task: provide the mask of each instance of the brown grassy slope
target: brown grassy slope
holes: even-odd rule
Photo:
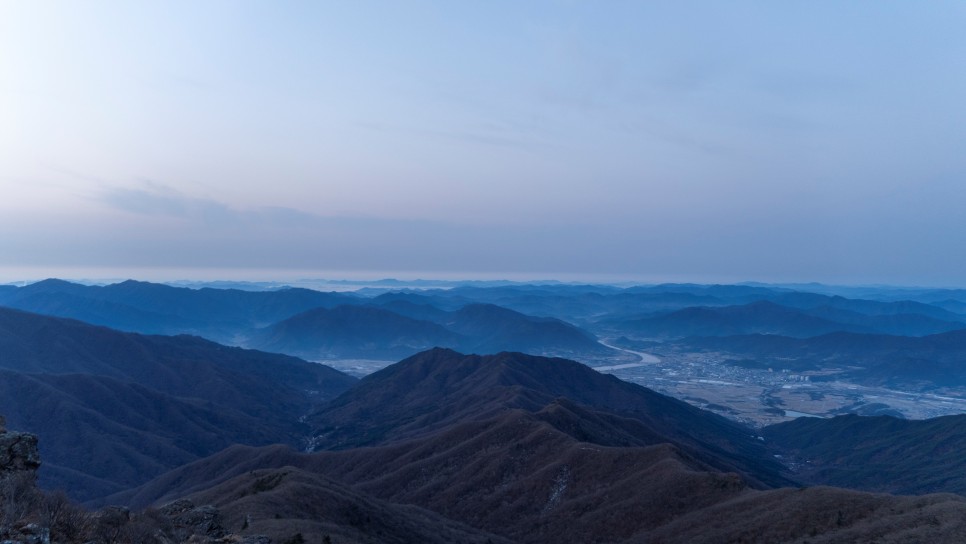
[[[213,489],[198,495],[225,507],[240,497],[225,492],[229,478],[273,474],[259,470],[293,467],[311,475],[334,479],[376,502],[415,505],[464,524],[522,543],[591,542],[962,542],[966,503],[958,496],[894,497],[831,488],[787,489],[760,491],[749,489],[737,474],[717,472],[670,444],[636,447],[610,447],[576,440],[560,429],[562,421],[582,420],[578,415],[562,415],[567,403],[559,403],[535,414],[513,409],[492,420],[468,422],[430,437],[374,448],[305,454],[282,448],[234,448],[173,472],[153,484],[154,493],[198,486]],[[253,495],[244,508],[261,512],[267,525],[257,525],[257,531],[268,532],[276,511],[282,516],[279,527],[303,527],[308,531],[341,529],[348,536],[354,528],[343,518],[302,508],[318,502],[305,492],[273,495]],[[139,498],[143,500],[151,486],[146,486]]]
[[[639,387],[614,380],[573,362],[506,353],[488,357],[466,356],[447,350],[434,350],[402,362],[362,381],[359,387],[340,397],[315,419],[326,422],[331,436],[381,445],[304,454],[280,448],[232,449],[170,473],[133,495],[142,501],[192,490],[205,490],[252,470],[291,467],[336,480],[357,492],[386,502],[418,506],[481,530],[523,543],[659,541],[670,542],[802,542],[811,537],[846,539],[867,533],[929,535],[938,541],[954,541],[961,526],[954,516],[966,513],[964,501],[947,497],[899,498],[835,490],[752,491],[753,476],[726,467],[745,466],[756,468],[761,461],[748,430]],[[282,502],[274,506],[293,516],[310,515]]]
[[[325,453],[318,456],[319,468],[380,498],[423,506],[444,515],[522,542],[575,541],[620,541],[644,529],[657,526],[687,512],[726,499],[746,488],[737,474],[715,472],[670,444],[628,448],[608,447],[577,441],[532,414],[514,411],[494,420],[458,426],[434,439],[369,451]]]
[[[319,474],[288,466],[245,473],[190,497],[197,504],[213,504],[221,512],[224,525],[240,534],[261,534],[271,537],[275,543],[285,542],[300,533],[307,544],[322,543],[325,536],[341,544],[370,543],[403,544],[416,542],[428,544],[486,543],[501,544],[509,543],[505,539],[467,526],[416,506],[394,504],[368,496]]]
[[[582,364],[564,359],[531,356],[519,353],[501,353],[489,356],[465,355],[450,350],[435,349],[414,356],[366,377],[355,387],[337,398],[308,419],[315,431],[318,449],[341,449],[388,444],[394,441],[423,437],[463,422],[493,418],[510,408],[536,412],[561,397],[600,413],[635,421],[637,427],[624,435],[634,435],[623,442],[597,441],[603,445],[641,445],[659,443],[673,443],[720,470],[742,472],[751,483],[763,487],[789,484],[782,474],[784,469],[765,449],[752,430],[732,421],[637,385],[597,372]]]
[[[875,494],[825,487],[763,491],[749,490],[736,498],[683,516],[656,530],[640,534],[628,542],[639,544],[665,544],[686,542],[695,544],[754,543],[833,544],[886,544],[901,543],[960,544],[966,541],[966,499],[956,495],[942,494],[914,497]]]
[[[286,466],[309,467],[306,461],[307,456],[281,444],[262,447],[257,447],[235,444],[211,456],[178,467],[140,486],[110,495],[105,499],[104,503],[125,505],[134,508],[142,508],[152,505],[161,505],[192,494],[200,492],[218,485],[231,478],[256,470]]]
[[[388,446],[308,455],[278,448],[235,448],[171,473],[143,489],[135,498],[143,502],[152,492],[168,494],[162,501],[178,496],[175,490],[207,485],[254,469],[254,463],[266,467],[296,466],[300,469],[338,479],[359,491],[387,501],[417,505],[472,526],[523,542],[544,542],[557,537],[589,541],[598,538],[617,542],[642,530],[659,526],[675,517],[734,496],[746,488],[738,474],[716,472],[668,443],[642,447],[608,447],[575,440],[542,418],[568,419],[552,413],[566,408],[556,404],[538,415],[514,409],[493,420],[467,423],[428,438]]]

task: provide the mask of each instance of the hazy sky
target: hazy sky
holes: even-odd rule
[[[649,281],[808,281],[966,286],[966,3],[958,1],[607,2],[549,1],[222,2],[0,0],[0,278],[132,274],[267,279],[271,274],[500,277],[619,278]]]

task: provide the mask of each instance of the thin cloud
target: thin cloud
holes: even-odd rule
[[[260,229],[295,229],[335,231],[362,231],[371,232],[375,230],[390,232],[395,229],[403,228],[420,232],[431,232],[436,229],[452,229],[454,226],[435,221],[373,217],[326,216],[280,206],[267,206],[252,208],[237,208],[213,199],[190,196],[167,185],[151,181],[142,181],[139,187],[108,187],[98,193],[94,199],[116,210],[139,216],[154,217],[165,217],[203,225],[210,228],[229,228],[253,231]]]
[[[394,126],[381,123],[365,122],[357,122],[354,126],[365,130],[390,134],[399,134],[407,136],[417,136],[435,140],[444,140],[462,143],[476,144],[493,147],[506,148],[528,151],[535,151],[555,147],[548,143],[531,141],[507,135],[507,131],[462,129],[448,130]]]
[[[216,200],[189,196],[166,185],[150,181],[144,181],[139,188],[119,187],[112,187],[102,190],[96,199],[114,209],[137,215],[168,217],[196,221],[215,226],[235,226],[242,225],[288,227],[307,227],[324,219],[319,216],[286,207],[264,207],[249,209],[237,209]]]

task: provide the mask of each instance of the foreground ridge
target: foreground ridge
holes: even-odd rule
[[[106,543],[135,542],[146,544],[162,544],[190,542],[200,544],[272,544],[270,539],[260,535],[239,536],[224,530],[218,509],[212,506],[197,506],[189,500],[182,499],[160,508],[133,512],[126,507],[110,506],[94,512],[87,511],[71,501],[63,492],[47,493],[36,487],[36,473],[41,464],[37,437],[32,434],[7,430],[0,415],[0,539],[3,543],[32,544],[76,544],[88,542]]]
[[[451,542],[504,541],[533,544],[557,542],[688,543],[754,542],[783,543],[962,542],[966,531],[966,498],[950,494],[904,497],[826,487],[800,488],[779,469],[762,442],[748,428],[643,388],[603,375],[572,361],[510,353],[482,356],[434,348],[371,375],[308,418],[317,431],[317,452],[303,453],[280,445],[261,448],[236,446],[173,471],[115,499],[134,505],[164,504],[179,496],[219,507],[235,525],[253,512],[252,528],[280,540],[296,529],[311,543],[326,531],[341,542],[395,541],[389,534],[399,519],[386,512],[407,512],[409,526],[434,527],[448,519]]]

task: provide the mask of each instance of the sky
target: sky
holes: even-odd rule
[[[956,1],[607,1],[238,1],[0,0],[0,281],[62,277],[134,277],[138,279],[283,279],[287,277],[397,277],[732,282],[749,281],[966,286],[966,4]]]

